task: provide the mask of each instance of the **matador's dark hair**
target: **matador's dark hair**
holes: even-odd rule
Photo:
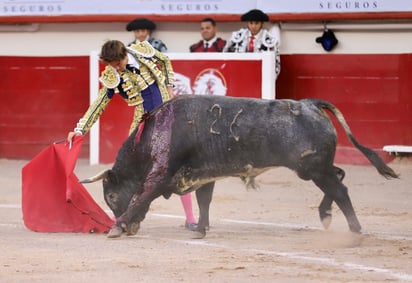
[[[104,62],[107,63],[123,60],[127,54],[127,50],[125,46],[121,41],[115,40],[107,40],[102,47],[99,58]]]

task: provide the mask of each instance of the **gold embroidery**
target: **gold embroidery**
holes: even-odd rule
[[[143,100],[140,92],[145,89],[150,85],[156,82],[160,90],[162,98],[164,102],[171,98],[167,88],[167,84],[173,84],[174,80],[174,75],[171,63],[168,57],[154,49],[146,42],[142,42],[128,47],[128,51],[136,60],[139,64],[140,70],[140,74],[136,74],[128,70],[123,71],[119,74],[114,68],[108,65],[102,73],[100,80],[104,86],[99,91],[98,99],[91,105],[75,129],[84,134],[88,132],[92,126],[100,116],[111,99],[107,95],[107,89],[114,89],[117,93],[121,78],[123,79],[121,87],[124,92],[127,96],[125,100],[129,106],[135,106],[135,111],[133,121],[130,129],[131,131],[136,127],[144,112],[143,104]]]
[[[79,121],[75,130],[82,133],[83,134],[87,133],[90,129],[91,127],[97,120],[104,111],[110,100],[106,94],[108,89],[104,87],[99,90],[99,93],[98,97],[89,108],[84,115]]]
[[[128,49],[134,53],[135,55],[139,55],[148,58],[153,57],[155,53],[155,49],[146,41],[142,41],[144,42],[139,42],[131,45]]]
[[[124,90],[126,92],[133,87],[133,85],[131,81],[132,80],[128,80],[126,81],[122,84],[123,91]]]
[[[101,75],[100,80],[104,86],[105,86],[110,89],[112,89],[118,86],[120,82],[120,76],[118,73],[112,66],[108,65],[107,65]]]

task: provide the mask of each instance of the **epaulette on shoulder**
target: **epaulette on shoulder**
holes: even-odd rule
[[[275,46],[276,42],[276,37],[268,31],[266,29],[264,30],[263,31],[263,37],[262,44],[267,47],[269,48],[273,48]]]
[[[108,65],[107,65],[102,73],[100,78],[99,79],[102,84],[106,87],[110,89],[116,88],[119,85],[120,81],[120,76],[118,72],[112,66]]]
[[[238,43],[244,40],[246,37],[248,30],[249,29],[243,28],[239,30],[238,31],[232,32],[231,41],[235,43]]]
[[[142,56],[148,58],[153,57],[155,53],[155,49],[153,47],[150,43],[146,41],[141,41],[143,42],[138,42],[134,44],[127,48],[132,54]]]

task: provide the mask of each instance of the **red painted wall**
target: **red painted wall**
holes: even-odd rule
[[[381,151],[383,145],[394,144],[412,145],[412,73],[411,69],[412,61],[412,54],[377,54],[373,55],[359,54],[342,55],[330,54],[320,55],[288,55],[282,56],[282,72],[278,80],[277,97],[298,99],[312,97],[325,99],[335,104],[343,113],[356,138],[362,143],[379,151],[382,156],[388,159],[388,154]],[[353,163],[366,163],[365,159],[350,143],[340,126],[336,124],[339,138],[339,147],[336,162]]]
[[[193,89],[196,81],[200,75],[211,71],[220,77],[224,82],[224,84],[227,88],[227,95],[241,97],[248,97],[261,98],[261,88],[262,80],[261,76],[262,68],[262,62],[257,60],[256,61],[220,60],[199,60],[195,61],[181,60],[173,60],[173,65],[174,71],[183,75],[190,79],[190,85]],[[133,115],[133,108],[127,106],[123,100],[116,95],[100,119],[100,154],[99,159],[101,163],[110,163],[114,162],[118,150],[127,137],[132,119]]]
[[[52,142],[65,138],[69,130],[73,128],[78,119],[88,107],[89,79],[88,73],[89,65],[87,57],[0,57],[0,82],[2,99],[0,105],[0,158],[30,159]],[[87,140],[82,153],[83,158],[88,156],[88,142]]]
[[[277,83],[277,98],[291,98],[298,99],[308,97],[324,98],[334,103],[344,114],[354,134],[362,144],[380,150],[385,144],[399,144],[412,145],[412,85],[411,74],[412,54],[377,54],[373,55],[357,54],[342,55],[332,54],[300,54],[298,55],[282,55],[282,70]],[[2,89],[2,101],[0,105],[0,158],[30,159],[52,142],[66,137],[68,131],[72,129],[89,105],[89,62],[87,56],[71,57],[0,57],[0,85]],[[337,162],[358,163],[367,163],[349,142],[338,125],[339,143]],[[110,104],[108,110],[102,115],[102,120],[112,119],[109,114],[112,110],[126,129],[122,130],[126,137],[131,118],[125,109],[124,102],[120,100]],[[117,152],[118,144],[105,140],[107,149],[113,156]],[[114,128],[119,127],[119,122],[113,120],[112,125],[102,121],[103,130],[109,132]],[[86,141],[81,156],[88,157],[88,142]],[[381,152],[385,158],[389,155]],[[253,81],[249,80],[251,87]]]

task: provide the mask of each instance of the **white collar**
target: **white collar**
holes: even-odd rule
[[[216,40],[217,40],[217,36],[215,36],[215,37],[209,40],[210,41],[203,40],[203,44],[204,46],[207,42],[209,48],[210,47],[211,47]]]
[[[127,54],[128,58],[128,63],[126,63],[138,69],[140,68],[139,65],[138,61],[137,61],[133,55],[128,52]]]
[[[255,39],[260,37],[263,31],[263,27],[256,35],[253,35]],[[250,38],[252,35],[249,29],[248,31],[248,37]]]

